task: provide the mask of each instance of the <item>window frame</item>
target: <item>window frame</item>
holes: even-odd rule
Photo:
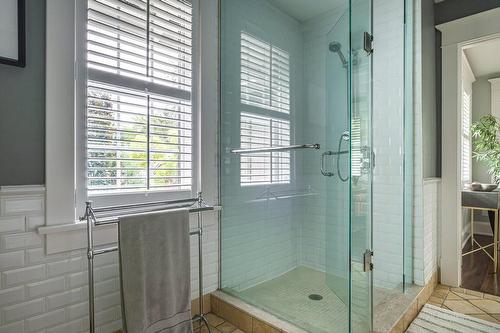
[[[294,140],[295,135],[293,125],[295,118],[295,102],[293,98],[293,78],[294,76],[292,63],[293,61],[292,50],[288,50],[271,39],[262,38],[262,32],[257,28],[251,25],[246,25],[239,33],[239,44],[238,48],[240,52],[239,59],[239,84],[240,86],[238,100],[240,106],[239,119],[245,114],[249,114],[258,117],[270,118],[289,122],[289,140],[291,145]],[[289,77],[289,89],[288,93],[289,97],[289,108],[287,112],[270,107],[258,106],[252,103],[245,103],[242,97],[241,84],[241,73],[243,69],[242,62],[242,50],[243,34],[251,37],[262,43],[268,44],[270,49],[270,54],[269,63],[272,67],[272,50],[275,48],[282,52],[288,53],[289,69],[288,73]],[[294,154],[290,153],[289,158],[289,178],[287,182],[273,182],[265,183],[257,182],[254,184],[250,182],[244,183],[242,181],[241,167],[243,154],[239,155],[238,174],[238,183],[241,188],[246,190],[266,188],[272,187],[278,189],[285,189],[291,186],[295,183],[294,170],[295,172]],[[240,124],[238,141],[241,147],[241,122]],[[270,160],[271,165],[270,169],[272,170],[273,157],[272,159],[272,152]],[[272,83],[270,83],[270,90],[272,90]]]
[[[212,150],[212,135],[201,133],[202,129],[200,125],[201,109],[199,101],[202,85],[200,48],[201,34],[208,35],[213,34],[213,26],[205,32],[200,30],[201,20],[199,0],[190,0],[193,6],[192,47],[192,151],[192,174],[190,191],[157,190],[123,194],[119,196],[107,195],[88,197],[86,187],[86,80],[87,76],[86,59],[87,0],[51,0],[46,7],[47,26],[46,35],[47,46],[46,51],[46,150],[46,226],[75,224],[84,211],[86,201],[92,200],[95,206],[135,203],[195,197],[202,187],[200,173],[200,146],[209,144]],[[210,48],[207,52],[212,62],[216,49]],[[209,136],[210,142],[201,143],[201,135]],[[203,10],[212,10],[207,3]],[[208,172],[214,173],[210,164]],[[211,90],[205,82],[206,90]],[[213,91],[203,93],[212,95]],[[211,103],[209,113],[213,112]],[[203,118],[214,116],[207,114]],[[211,181],[208,187],[213,188]],[[67,45],[75,45],[68,49]],[[208,26],[211,22],[204,22]]]
[[[163,200],[171,200],[194,197],[198,191],[199,139],[198,120],[199,116],[198,95],[199,62],[194,60],[199,58],[198,42],[199,38],[199,20],[197,20],[199,9],[198,2],[194,0],[189,0],[192,4],[192,73],[191,96],[191,143],[191,190],[139,190],[126,193],[107,193],[88,195],[86,177],[87,172],[86,165],[86,104],[87,80],[101,76],[106,80],[100,81],[110,84],[105,78],[106,73],[93,69],[88,69],[86,56],[87,12],[77,17],[84,19],[81,30],[77,31],[83,44],[79,46],[82,52],[77,52],[76,62],[84,75],[79,76],[76,81],[77,89],[81,94],[76,112],[80,121],[75,123],[80,135],[77,135],[76,150],[78,152],[76,165],[80,166],[79,175],[84,175],[77,178],[76,189],[76,199],[77,205],[89,200],[93,201],[95,206],[103,206],[149,202]],[[127,88],[140,81],[124,77],[114,77],[114,83]],[[134,90],[144,93],[154,92],[158,84],[143,82],[143,87]],[[170,94],[162,96],[176,98],[179,90],[168,87],[162,87],[162,89],[171,90]],[[89,0],[84,0],[86,8]],[[80,211],[85,208],[80,205]]]
[[[459,95],[459,129],[460,145],[459,154],[460,166],[459,171],[460,183],[463,188],[472,181],[472,155],[473,145],[470,130],[472,119],[472,98],[473,100],[472,91],[472,85],[476,80],[476,79],[465,54],[462,50],[462,56],[461,73],[462,73],[459,88],[460,97]],[[464,93],[469,95],[469,115],[468,119],[464,119],[465,99]],[[464,178],[464,166],[466,160],[468,165],[467,179]],[[464,147],[467,143],[468,147],[468,156],[464,156]],[[469,133],[464,133],[465,125],[469,129]],[[467,120],[468,124],[464,124],[465,120]]]

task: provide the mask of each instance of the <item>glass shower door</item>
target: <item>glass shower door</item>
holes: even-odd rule
[[[373,152],[372,133],[372,71],[371,67],[372,17],[371,0],[351,0],[350,7],[350,54],[351,58],[349,72],[350,142],[350,275],[350,320],[352,332],[367,332],[372,330],[372,276],[371,272],[372,242],[372,172],[375,160]]]
[[[366,0],[350,1],[350,7],[338,20],[327,35],[328,44],[326,61],[327,81],[326,135],[324,149],[322,153],[322,173],[325,177],[327,206],[326,217],[326,284],[349,308],[349,332],[370,332],[372,327],[372,279],[370,266],[372,242],[372,169],[374,161],[372,150],[372,111],[371,98],[372,82],[371,59],[371,0]]]

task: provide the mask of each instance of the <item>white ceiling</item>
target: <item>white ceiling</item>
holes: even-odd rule
[[[347,2],[344,0],[267,0],[273,5],[287,14],[295,18],[300,21],[306,21],[316,16],[333,9]]]
[[[498,38],[493,40],[480,43],[464,50],[473,72],[476,77],[480,77],[497,73],[500,73],[500,38]]]

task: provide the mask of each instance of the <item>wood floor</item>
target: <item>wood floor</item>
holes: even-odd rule
[[[482,250],[477,252],[463,257],[462,260],[462,283],[461,287],[464,288],[478,291],[494,295],[500,296],[500,267],[495,275],[493,271],[493,262]],[[476,240],[481,244],[487,244],[492,242],[493,236],[475,235]],[[462,250],[468,252],[471,248],[470,239]],[[490,254],[494,253],[491,246],[489,249]],[[499,254],[499,260],[500,258],[500,252]]]

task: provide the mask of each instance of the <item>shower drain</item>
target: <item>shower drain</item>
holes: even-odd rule
[[[316,301],[322,300],[323,298],[324,297],[318,294],[311,294],[307,297],[309,297],[309,299]]]

